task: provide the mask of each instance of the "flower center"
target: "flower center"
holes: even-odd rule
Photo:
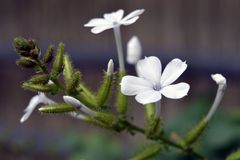
[[[161,87],[161,85],[159,84],[155,84],[153,87],[154,90],[159,91],[160,91]]]

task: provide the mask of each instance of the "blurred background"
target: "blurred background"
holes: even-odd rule
[[[228,87],[222,103],[216,115],[200,141],[196,146],[204,154],[210,159],[224,159],[226,155],[240,147],[240,103],[239,99],[240,91],[239,81],[240,77],[240,1],[234,0],[155,0],[147,1],[141,0],[119,1],[103,0],[99,1],[95,0],[39,0],[2,0],[0,7],[0,86],[1,90],[0,97],[0,159],[18,159],[22,160],[41,159],[77,159],[88,160],[103,159],[118,160],[126,159],[151,142],[145,140],[144,136],[138,135],[132,136],[124,133],[120,134],[105,130],[85,123],[65,115],[42,115],[36,110],[24,125],[19,122],[24,110],[34,93],[22,90],[20,86],[23,81],[28,79],[33,72],[16,66],[15,62],[18,57],[12,46],[13,38],[19,36],[36,39],[43,52],[50,43],[64,42],[67,50],[70,54],[74,63],[80,70],[86,83],[95,89],[101,80],[102,70],[106,68],[108,60],[113,58],[117,67],[117,57],[114,39],[112,31],[108,30],[96,35],[92,34],[89,29],[82,26],[92,18],[102,17],[104,13],[115,11],[121,8],[125,10],[125,15],[136,9],[145,8],[145,12],[135,24],[122,27],[122,34],[124,49],[129,39],[134,35],[138,36],[142,44],[144,56],[154,55],[160,58],[164,66],[172,59],[176,57],[187,61],[188,69],[178,81],[187,82],[192,86],[188,96],[179,100],[163,99],[163,119],[168,133],[175,132],[183,134],[202,117],[206,114],[214,98],[217,87],[209,75],[215,73],[221,73],[227,78]],[[144,109],[132,99],[129,114],[135,115],[134,123],[144,126]],[[159,154],[161,159],[189,159],[189,158],[173,154],[174,152]],[[127,65],[127,69],[130,74],[135,74],[133,66]]]

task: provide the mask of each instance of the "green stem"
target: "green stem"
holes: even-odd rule
[[[182,151],[188,153],[186,154],[191,155],[200,160],[205,160],[206,158],[201,155],[190,148],[185,148],[179,144],[176,143],[162,136],[158,136],[151,139],[154,140],[160,140],[166,144],[172,147],[182,150]],[[133,124],[127,121],[126,121],[123,123],[127,126],[126,127],[134,131],[141,133],[145,135],[145,131],[144,129]]]

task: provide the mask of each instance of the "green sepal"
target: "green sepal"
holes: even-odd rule
[[[42,84],[46,84],[49,80],[49,75],[47,74],[42,74],[38,75],[32,76],[30,80],[28,81],[31,83],[36,84],[40,84],[38,83]]]
[[[68,85],[66,85],[66,89],[69,95],[70,94],[75,93],[77,89],[77,88],[79,85],[81,74],[79,71],[75,71],[72,76],[72,77],[69,81]]]
[[[96,95],[98,106],[103,106],[107,100],[109,96],[111,89],[113,77],[113,75],[109,75],[105,72],[104,71],[104,76],[103,81],[97,93],[97,97]]]
[[[36,66],[37,64],[38,63],[34,60],[30,58],[26,57],[21,57],[20,59],[16,61],[17,66],[18,65],[22,65],[20,66],[27,68],[32,68]]]
[[[204,120],[206,119],[204,117],[198,124],[191,129],[181,141],[180,144],[184,147],[188,147],[195,143],[199,138],[200,137],[207,126],[208,125],[208,121]]]
[[[53,44],[49,45],[49,46],[42,59],[43,63],[48,63],[52,61],[54,52],[54,45]]]
[[[64,49],[64,45],[63,43],[59,43],[58,46],[57,53],[54,60],[53,65],[52,75],[55,79],[63,70],[63,63]]]
[[[65,103],[59,103],[57,104],[52,104],[44,105],[39,108],[39,111],[43,113],[63,113],[76,111],[76,109],[70,105]]]
[[[162,149],[163,149],[163,145],[159,143],[156,143],[149,145],[142,150],[136,154],[131,158],[128,160],[147,160],[159,154]]]
[[[96,112],[96,114],[93,118],[99,121],[100,121],[110,128],[112,128],[116,123],[117,119],[113,114],[105,112]]]
[[[239,160],[240,158],[240,150],[238,150],[234,152],[227,156],[226,160]]]
[[[117,98],[116,102],[117,110],[120,114],[125,114],[127,111],[128,101],[128,97],[122,94],[121,92],[121,88],[120,84],[122,77],[126,75],[126,72],[121,70],[119,70],[118,75],[118,81],[117,88],[118,86]]]
[[[97,103],[96,98],[92,91],[83,84],[80,84],[77,89],[78,93],[79,91],[78,99],[84,104],[92,109],[97,109],[98,107]]]
[[[57,86],[54,84],[35,84],[27,82],[24,82],[22,85],[23,88],[29,90],[40,92],[49,92],[53,94],[55,94],[58,90]]]
[[[70,93],[71,91],[71,89],[74,89],[72,88],[77,87],[76,84],[78,85],[80,75],[78,74],[75,75],[74,80],[73,79],[73,69],[72,62],[71,62],[69,57],[66,53],[65,55],[64,53],[63,62],[64,67],[63,74],[64,79],[67,92]],[[75,81],[75,86],[71,86],[74,84],[73,81],[74,83]]]
[[[146,105],[145,105],[146,121],[147,124],[146,125],[145,131],[148,137],[151,138],[155,138],[153,137],[158,136],[162,134],[163,130],[162,131],[163,126],[162,121],[160,117],[155,117],[155,104],[151,103]]]

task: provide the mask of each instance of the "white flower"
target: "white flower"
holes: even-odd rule
[[[216,111],[222,99],[225,92],[225,91],[227,84],[226,84],[227,82],[225,77],[220,74],[216,73],[218,74],[212,74],[211,76],[213,80],[217,83],[218,87],[217,93],[213,103],[205,119],[207,121],[209,121],[212,117]]]
[[[117,27],[121,25],[129,25],[134,23],[144,11],[144,9],[139,9],[134,11],[130,13],[126,16],[123,19],[124,10],[120,9],[116,11],[111,13],[105,13],[103,17],[105,18],[95,18],[91,19],[88,23],[83,26],[88,27],[93,27],[91,30],[92,33],[97,34],[105,30]]]
[[[189,84],[183,82],[176,84],[171,84],[187,69],[187,64],[179,59],[174,59],[170,62],[169,62],[161,75],[162,68],[160,60],[156,57],[152,56],[153,57],[146,57],[145,59],[138,61],[137,66],[137,72],[139,77],[131,76],[123,76],[121,83],[121,92],[125,95],[132,96],[136,95],[135,98],[139,103],[144,104],[153,103],[159,101],[163,95],[168,98],[177,99],[181,98],[187,95],[190,88]]]
[[[77,109],[91,116],[93,116],[97,113],[96,112],[90,109],[86,106],[80,102],[80,101],[75,98],[71,96],[63,96],[64,101],[68,104],[71,105]]]
[[[107,71],[107,75],[109,75],[109,76],[113,74],[114,72],[114,63],[112,59],[110,59],[108,63]]]
[[[225,85],[226,83],[226,78],[220,74],[212,74],[211,76],[214,81],[219,85],[221,84]]]
[[[30,101],[28,105],[24,111],[25,112],[23,116],[21,117],[20,122],[22,123],[26,121],[29,117],[33,111],[37,106],[37,105],[42,103],[45,104],[54,104],[55,102],[47,97],[45,94],[46,93],[39,92],[38,95],[33,96]]]
[[[142,51],[141,45],[139,40],[137,36],[134,36],[128,41],[127,46],[127,62],[130,64],[136,64],[138,61],[139,60],[141,59]]]

